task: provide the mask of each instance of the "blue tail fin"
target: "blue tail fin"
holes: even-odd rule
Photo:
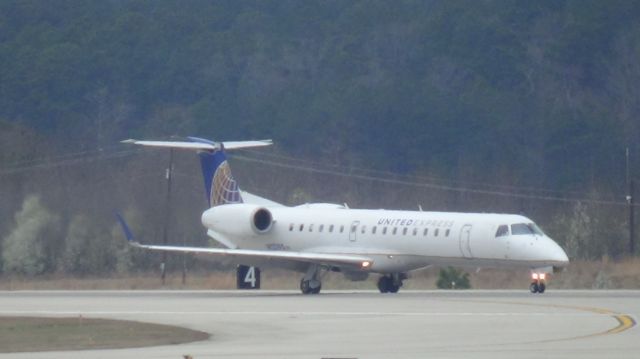
[[[232,175],[224,150],[224,146],[220,146],[219,148],[212,151],[200,151],[199,154],[207,197],[210,207],[227,204],[238,203],[243,203],[240,193],[238,185]],[[194,137],[188,137],[193,141],[197,142],[215,144],[211,141]]]

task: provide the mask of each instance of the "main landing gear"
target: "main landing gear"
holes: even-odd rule
[[[546,274],[544,273],[532,273],[532,283],[531,283],[529,288],[532,294],[533,293],[539,293],[541,294],[545,292],[546,288]]]
[[[402,273],[396,273],[392,274],[388,274],[380,277],[377,284],[378,289],[382,293],[397,293],[403,284],[403,280],[407,278],[406,274]]]
[[[320,270],[320,266],[314,264],[310,266],[305,275],[301,280],[300,285],[301,292],[304,294],[319,294],[321,289]]]

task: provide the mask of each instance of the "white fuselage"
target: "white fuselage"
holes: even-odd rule
[[[523,233],[517,229],[535,227],[532,221],[525,216],[502,214],[432,212],[348,209],[337,205],[320,204],[291,207],[268,207],[272,220],[271,226],[263,232],[251,230],[250,217],[236,215],[249,204],[235,204],[211,208],[203,213],[202,220],[204,226],[219,237],[227,245],[231,243],[242,249],[364,255],[374,260],[368,271],[382,273],[398,273],[433,265],[449,265],[479,267],[516,267],[536,269],[568,265],[568,259],[564,251],[552,239],[540,232]]]

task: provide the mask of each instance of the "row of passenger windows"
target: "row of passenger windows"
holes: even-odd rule
[[[381,228],[380,233],[385,235],[389,232],[394,236],[400,232],[405,236],[410,233],[414,236],[421,234],[426,237],[429,233],[429,228],[420,229],[416,228],[410,229],[406,227],[402,228],[399,232],[399,227],[392,227],[390,232],[386,226]],[[335,228],[336,232],[343,233],[345,229],[344,225],[337,226],[331,225],[325,226],[324,224],[320,224],[317,228],[317,232],[323,232],[326,227],[328,233],[333,233]],[[352,225],[350,229],[351,233],[357,233],[359,225]],[[367,233],[367,226],[363,224],[360,228],[360,233],[364,234]],[[306,227],[308,232],[314,232],[314,224],[311,224]],[[377,226],[373,226],[370,231],[372,235],[378,233]],[[301,224],[297,226],[298,231],[301,232],[305,230],[305,225]],[[433,230],[433,234],[436,238],[440,233],[440,229],[437,228]],[[289,227],[290,232],[296,230],[296,224],[291,223]],[[445,237],[449,237],[450,233],[450,228],[443,231]]]

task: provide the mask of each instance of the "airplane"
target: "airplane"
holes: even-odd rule
[[[567,266],[570,261],[562,248],[527,217],[511,214],[437,212],[375,209],[353,209],[345,205],[326,203],[308,203],[295,206],[286,206],[241,190],[233,176],[226,157],[226,151],[245,148],[268,146],[272,144],[272,140],[220,142],[189,136],[185,141],[162,141],[126,140],[121,142],[144,146],[197,151],[199,155],[209,208],[202,213],[201,221],[209,236],[225,248],[141,244],[137,242],[124,219],[117,213],[117,218],[127,239],[132,246],[148,250],[228,257],[245,268],[276,267],[289,269],[304,273],[300,281],[300,289],[303,294],[319,294],[322,278],[328,271],[341,272],[347,278],[354,281],[366,280],[370,274],[379,274],[377,286],[381,293],[397,293],[411,271],[432,266],[453,266],[477,268],[525,268],[530,270],[532,280],[528,289],[533,293],[545,293],[548,274]],[[238,272],[238,282],[250,280],[255,284],[255,272]]]

